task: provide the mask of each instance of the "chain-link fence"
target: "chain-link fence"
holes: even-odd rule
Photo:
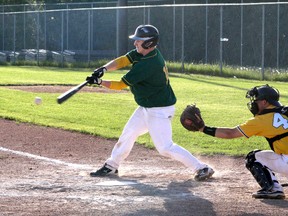
[[[93,3],[87,4],[78,4],[73,6],[65,4],[54,6],[43,5],[31,8],[27,5],[24,12],[9,12],[4,6],[0,7],[0,61],[18,61],[23,60],[69,62],[89,62],[99,59],[110,59],[126,53],[129,50],[133,48],[133,43],[127,36],[133,34],[137,26],[141,24],[153,24],[159,29],[160,39],[159,48],[167,61],[173,61],[191,63],[225,64],[242,67],[257,67],[262,68],[267,67],[285,69],[288,64],[288,43],[287,39],[288,31],[287,25],[288,17],[288,2],[276,3],[216,4],[179,4],[175,4],[157,5],[142,5],[123,7],[117,7],[113,5],[97,6]]]

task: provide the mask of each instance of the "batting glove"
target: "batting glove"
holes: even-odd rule
[[[94,70],[93,74],[91,75],[96,77],[98,78],[101,78],[107,70],[106,67],[101,67],[99,68]]]
[[[102,81],[103,80],[99,78],[92,75],[90,77],[89,75],[86,79],[86,81],[90,84],[94,84],[101,85]]]

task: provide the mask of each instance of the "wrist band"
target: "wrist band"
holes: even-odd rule
[[[204,133],[211,136],[215,137],[216,131],[216,129],[218,128],[214,127],[205,126],[203,130],[203,134]]]

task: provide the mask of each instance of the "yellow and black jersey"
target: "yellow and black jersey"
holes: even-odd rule
[[[240,132],[246,137],[248,138],[252,136],[262,136],[266,138],[268,140],[277,136],[288,132],[288,117],[285,115],[278,113],[274,112],[270,112],[262,115],[257,115],[237,127]],[[283,137],[271,143],[269,143],[271,147],[276,153],[281,154],[288,154],[288,136]],[[270,109],[274,108],[274,106],[269,106],[271,107],[267,107]]]

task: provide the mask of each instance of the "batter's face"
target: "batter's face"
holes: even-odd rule
[[[147,53],[147,49],[144,49],[142,46],[142,44],[145,42],[141,40],[136,40],[134,41],[134,45],[136,48],[137,52],[143,55],[146,55]]]
[[[144,55],[144,51],[146,50],[142,47],[142,44],[145,42],[140,40],[136,40],[134,41],[134,45],[136,48],[137,52],[143,55]]]

